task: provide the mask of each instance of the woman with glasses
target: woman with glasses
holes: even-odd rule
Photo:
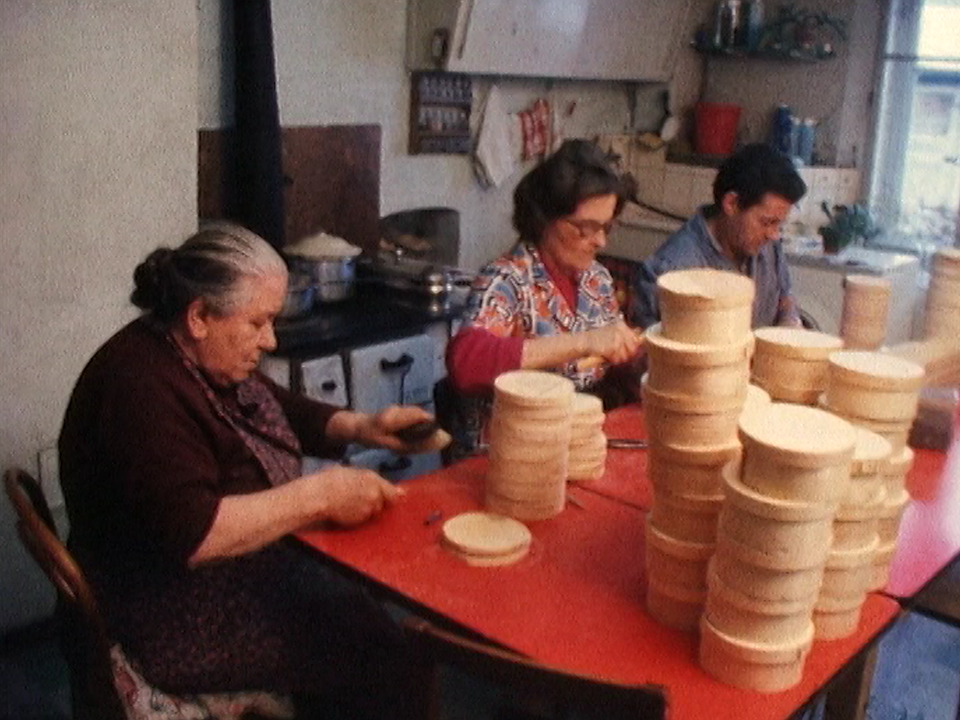
[[[513,224],[520,237],[512,249],[482,269],[473,285],[462,327],[447,349],[447,369],[456,400],[455,422],[448,423],[460,446],[473,447],[488,411],[493,380],[501,373],[515,369],[538,369],[558,372],[574,381],[578,389],[598,393],[608,408],[636,398],[632,372],[625,366],[641,351],[638,335],[624,322],[609,272],[595,259],[605,246],[613,222],[634,190],[633,179],[615,172],[607,155],[594,144],[583,140],[569,140],[522,179],[515,190]],[[437,407],[440,414],[451,418],[451,408]],[[579,362],[587,358],[601,358],[602,362]]]

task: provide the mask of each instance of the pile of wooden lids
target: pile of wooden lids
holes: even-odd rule
[[[926,297],[923,336],[928,339],[941,337],[956,340],[960,335],[960,248],[941,248],[934,254],[930,282]]]
[[[878,524],[886,494],[883,474],[889,462],[892,448],[884,438],[866,429],[857,427],[854,455],[850,468],[850,480],[834,519],[831,549],[827,559],[823,585],[814,611],[815,637],[822,639],[834,639],[848,636],[854,632],[859,622],[860,610],[873,581],[874,561],[879,545]]]
[[[647,609],[657,620],[674,628],[695,629],[702,613],[707,593],[707,562],[716,545],[716,528],[723,500],[722,469],[740,458],[737,424],[748,398],[749,365],[754,346],[751,325],[754,285],[751,279],[732,273],[698,269],[665,273],[657,280],[662,322],[646,330],[648,372],[641,385],[649,443],[647,470],[655,496],[646,527]],[[768,400],[767,394],[755,389],[751,396],[754,403]]]
[[[872,576],[867,589],[873,590],[882,588],[888,582],[890,565],[894,555],[899,524],[909,498],[903,481],[913,461],[913,454],[906,444],[917,410],[920,390],[924,380],[924,369],[911,361],[883,353],[863,351],[843,351],[831,355],[827,389],[819,404],[856,425],[879,435],[889,443],[890,451],[880,473],[885,490],[861,509],[842,508],[834,533],[841,531],[843,521],[874,514],[877,524],[878,546],[873,554]]]
[[[571,430],[568,465],[568,480],[575,482],[587,482],[598,479],[604,474],[607,449],[607,439],[603,429],[605,417],[601,400],[596,396],[586,393],[577,393],[574,398],[572,409]]]
[[[485,488],[485,505],[488,510],[522,520],[545,519],[557,515],[565,505],[575,387],[572,381],[553,373],[524,370],[503,373],[494,381],[494,397],[489,432],[489,465]]]
[[[715,554],[709,563],[708,595],[701,623],[700,665],[723,682],[763,692],[777,692],[798,683],[814,636],[813,618],[832,542],[832,526],[836,510],[847,490],[856,437],[853,427],[841,419],[811,407],[779,403],[745,413],[740,422],[740,437],[743,444],[743,460],[739,469],[730,465],[724,472],[726,498],[720,518]]]
[[[886,329],[891,290],[891,284],[888,278],[866,275],[847,275],[843,281],[844,293],[840,327],[840,335],[846,348],[874,350],[882,346],[886,336]]]
[[[898,453],[891,456],[881,473],[885,492],[877,527],[879,546],[874,557],[873,574],[869,590],[880,590],[886,586],[889,580],[890,566],[895,553],[900,523],[910,498],[906,485],[906,479],[915,459],[912,448],[906,447]]]
[[[834,336],[802,328],[766,327],[755,330],[756,348],[751,369],[752,382],[766,390],[774,400],[808,405],[815,405],[826,388],[829,368],[829,355],[843,348],[843,341]]]
[[[447,550],[469,564],[479,566],[496,566],[514,563],[526,555],[530,546],[532,537],[528,528],[517,520],[500,515],[483,512],[466,512],[458,515],[446,521],[441,528],[441,545]]]

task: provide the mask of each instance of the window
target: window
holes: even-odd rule
[[[876,241],[881,244],[910,250],[925,256],[938,246],[960,244],[960,0],[892,0],[882,58],[874,153],[869,192],[871,207],[884,231]]]

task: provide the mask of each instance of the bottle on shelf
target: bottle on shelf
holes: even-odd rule
[[[808,117],[799,125],[798,134],[798,143],[797,154],[804,165],[810,166],[813,162],[813,153],[816,125],[816,119]]]

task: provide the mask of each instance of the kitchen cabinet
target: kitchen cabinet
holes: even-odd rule
[[[476,74],[621,80],[667,81],[671,75],[679,49],[684,45],[683,35],[691,0],[411,0],[408,14],[407,65],[412,70],[437,69]]]

